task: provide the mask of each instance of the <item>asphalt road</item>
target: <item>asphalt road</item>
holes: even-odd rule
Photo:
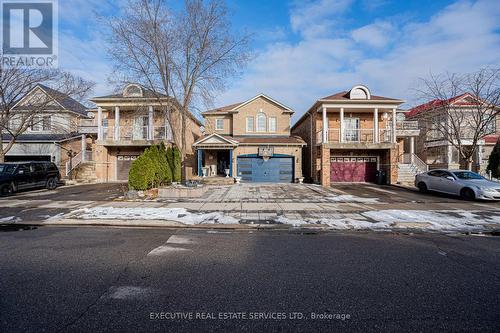
[[[12,196],[6,197],[0,197],[0,200],[18,199],[21,200],[25,199],[42,200],[59,200],[94,201],[103,201],[112,200],[119,196],[122,196],[127,190],[127,183],[100,183],[98,184],[87,184],[74,186],[65,186],[59,187],[55,190],[51,191],[45,189],[21,191]]]
[[[338,330],[363,331],[498,331],[500,322],[500,238],[483,236],[407,235],[384,233],[335,233],[305,234],[286,232],[221,232],[188,230],[42,227],[34,230],[0,232],[0,326],[2,332],[50,332],[199,331],[333,331]],[[332,315],[337,314],[345,319],[312,319],[312,313]],[[245,315],[247,319],[217,319],[220,315],[228,317]],[[178,319],[181,315],[194,319]],[[276,319],[264,319],[267,315]]]

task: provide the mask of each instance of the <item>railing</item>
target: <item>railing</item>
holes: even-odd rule
[[[407,153],[403,154],[403,163],[406,164],[412,164],[416,166],[419,171],[424,172],[428,171],[429,169],[428,165],[414,153]]]
[[[102,127],[101,136],[102,140],[121,141],[137,141],[160,140],[173,140],[172,132],[168,130],[168,126],[155,126],[150,129],[149,126],[121,126],[117,127],[111,126],[106,127]]]
[[[80,151],[79,153],[72,158],[69,159],[66,163],[66,173],[65,171],[66,176],[69,176],[72,170],[76,168],[82,161],[82,152]]]
[[[95,119],[80,119],[78,126],[78,131],[79,133],[88,134],[97,134],[98,127]]]
[[[376,143],[375,130],[373,129],[344,129],[343,143]],[[341,141],[340,128],[329,128],[327,131],[327,137],[328,143],[340,143]],[[392,142],[392,130],[384,129],[380,129],[378,135],[378,143],[388,143]],[[323,134],[322,129],[316,133],[318,143],[323,143]]]
[[[418,121],[396,121],[396,130],[417,130],[419,129],[419,125]],[[388,128],[392,128],[392,121],[388,121],[388,125],[387,126]]]

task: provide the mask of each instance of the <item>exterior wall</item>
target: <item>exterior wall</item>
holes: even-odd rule
[[[262,97],[260,97],[238,109],[238,112],[233,114],[233,129],[232,133],[236,136],[241,135],[290,135],[290,129],[291,113],[280,106],[273,103]],[[246,132],[246,117],[254,117],[254,130],[256,127],[257,122],[256,117],[260,110],[266,114],[267,120],[266,128],[268,127],[269,117],[276,117],[277,123],[276,132],[255,132]]]
[[[303,175],[306,182],[312,182],[314,177],[313,172],[315,165],[314,160],[314,155],[316,147],[316,137],[312,134],[315,133],[315,115],[308,114],[301,122],[294,127],[292,131],[292,135],[299,136],[305,141],[307,145],[302,148],[302,163]]]
[[[302,168],[302,155],[300,146],[274,146],[274,154],[290,155],[294,157],[294,179],[303,177]],[[237,175],[237,157],[241,155],[258,154],[258,150],[259,146],[238,146],[233,152],[232,162],[233,168],[233,176]]]
[[[223,114],[219,115],[208,115],[204,116],[205,120],[205,126],[206,134],[211,134],[215,133],[223,135],[232,135],[233,133],[233,120],[232,115],[226,115]],[[216,123],[216,119],[223,119],[223,121],[224,125],[223,130],[216,130],[215,127]]]

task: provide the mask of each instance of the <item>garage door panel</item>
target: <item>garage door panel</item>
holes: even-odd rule
[[[117,158],[117,180],[122,180],[124,181],[128,180],[128,177],[131,166],[133,161],[137,159],[137,155],[118,155]]]
[[[293,182],[293,157],[273,157],[266,161],[260,157],[238,157],[237,163],[238,175],[243,181],[254,182]]]
[[[347,157],[343,158],[331,158],[331,182],[374,182],[375,180],[377,165],[376,158],[356,157]]]

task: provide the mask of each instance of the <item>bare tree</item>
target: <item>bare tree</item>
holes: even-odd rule
[[[249,59],[248,44],[248,36],[235,34],[230,31],[227,8],[222,0],[185,0],[183,8],[176,11],[169,8],[166,0],[130,0],[121,16],[105,20],[110,27],[111,33],[109,53],[115,64],[116,71],[122,75],[122,82],[135,82],[140,83],[155,93],[164,110],[166,117],[174,131],[173,139],[181,152],[183,168],[183,178],[185,179],[188,119],[202,105],[211,105],[214,95],[224,89],[228,80],[238,74]],[[165,96],[170,98],[165,104]]]
[[[418,91],[422,99],[429,101],[425,105],[428,110],[419,116],[425,121],[426,135],[430,136],[435,139],[445,140],[458,151],[460,158],[469,170],[471,170],[474,156],[477,154],[478,144],[486,135],[493,134],[496,130],[496,119],[500,111],[500,68],[484,68],[476,72],[468,74],[454,74],[432,75],[428,78],[420,79],[422,86]]]
[[[53,69],[29,67],[8,67],[0,64],[0,162],[4,162],[6,153],[12,148],[18,137],[26,131],[30,126],[35,125],[37,121],[41,121],[41,118],[35,117],[46,111],[49,106],[53,101],[45,95],[35,95],[24,103],[22,108],[15,107],[18,102],[29,92],[39,84],[43,84],[48,86],[57,91],[57,93],[65,94],[76,99],[81,100],[87,95],[92,88],[94,84],[84,80],[69,73],[57,69]],[[52,96],[52,98],[57,98],[57,96]]]

